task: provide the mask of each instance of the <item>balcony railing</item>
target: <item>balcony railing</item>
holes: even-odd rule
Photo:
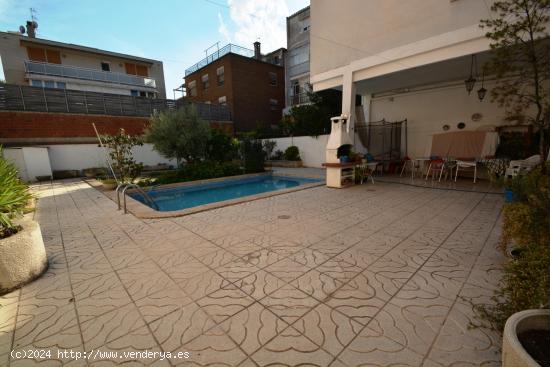
[[[294,65],[288,65],[288,76],[291,77],[304,74],[309,72],[310,68],[310,64],[309,61],[306,62]]]
[[[146,77],[124,74],[125,73],[109,72],[79,67],[57,64],[46,63],[33,61],[25,61],[25,69],[27,73],[45,75],[56,76],[103,82],[129,85],[134,86],[156,88],[156,83],[155,79]]]
[[[310,103],[310,99],[308,93],[305,92],[290,96],[292,106]]]
[[[192,73],[209,64],[223,56],[229,53],[232,53],[247,57],[251,57],[254,56],[254,51],[237,45],[232,44],[228,44],[200,61],[189,68],[185,70],[185,77]]]
[[[40,112],[113,115],[118,116],[137,116],[148,117],[157,112],[168,110],[173,110],[181,106],[188,104],[195,106],[198,114],[203,120],[211,121],[228,122],[232,121],[230,107],[223,105],[199,103],[189,103],[167,99],[154,99],[124,95],[109,94],[65,89],[56,89],[37,87],[6,84],[0,84],[0,111],[5,110]]]

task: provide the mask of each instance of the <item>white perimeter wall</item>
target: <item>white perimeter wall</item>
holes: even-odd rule
[[[46,145],[38,147],[8,148],[4,148],[4,156],[15,164],[18,168],[21,178],[26,181],[34,181],[36,176],[47,175],[51,175],[51,171],[72,170],[82,170],[87,168],[100,167],[107,167],[104,150],[96,144],[61,144],[59,145]],[[155,151],[149,143],[133,149],[133,155],[135,160],[144,164],[152,166],[162,163],[176,166],[176,162],[165,158]]]
[[[325,163],[326,147],[329,135],[321,135],[317,137],[303,136],[290,138],[290,137],[270,139],[267,139],[275,141],[277,145],[274,149],[274,152],[278,150],[285,151],[289,146],[294,145],[298,147],[302,161],[304,166],[309,167],[316,167],[321,168],[323,163]],[[366,149],[363,148],[357,136],[355,142],[355,150],[358,152],[366,152]]]
[[[105,156],[103,149],[96,144],[62,144],[60,145],[49,145],[48,148],[52,170],[81,170],[86,168],[99,167],[106,167]],[[175,166],[175,160],[169,160],[160,155],[158,152],[154,151],[151,144],[145,144],[139,147],[134,147],[133,154],[135,160],[146,165],[155,165],[162,163],[171,164]]]

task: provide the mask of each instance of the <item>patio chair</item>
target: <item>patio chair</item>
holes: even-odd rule
[[[403,163],[402,168],[400,173],[400,177],[401,177],[407,168],[407,166],[408,166],[411,172],[411,178],[415,179],[414,178],[415,173],[420,167],[419,163],[418,161],[407,156],[405,156],[403,160]]]
[[[511,178],[516,176],[519,174],[523,174],[528,172],[532,170],[536,165],[540,163],[540,155],[535,155],[523,160],[511,160],[509,166],[506,170],[505,175],[506,178]]]
[[[457,180],[459,169],[466,170],[470,170],[473,168],[474,173],[473,182],[474,183],[476,183],[477,177],[477,162],[475,161],[462,160],[458,160],[457,159],[456,164],[455,183]]]
[[[439,158],[434,158],[436,159],[431,159],[427,171],[425,180],[427,180],[430,174],[431,171],[432,175],[432,180],[433,180],[439,172],[439,176],[438,181],[440,182],[444,172],[445,172],[445,179],[447,179],[447,175],[448,171],[446,165],[446,160]]]

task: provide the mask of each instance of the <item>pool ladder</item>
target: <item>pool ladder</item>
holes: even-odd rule
[[[149,204],[157,210],[159,210],[158,204],[154,200],[152,197],[139,186],[137,184],[129,183],[122,183],[117,186],[116,190],[117,198],[118,210],[122,210],[121,206],[120,193],[122,193],[123,199],[123,204],[124,214],[127,214],[127,210],[126,191],[129,189],[136,189],[145,199]]]

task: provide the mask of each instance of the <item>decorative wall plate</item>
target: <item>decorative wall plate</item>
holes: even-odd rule
[[[457,124],[457,128],[460,129],[460,130],[465,128],[466,126],[466,124],[464,122],[460,122]]]
[[[480,121],[483,117],[484,116],[480,113],[475,113],[471,116],[471,120],[475,122]]]

